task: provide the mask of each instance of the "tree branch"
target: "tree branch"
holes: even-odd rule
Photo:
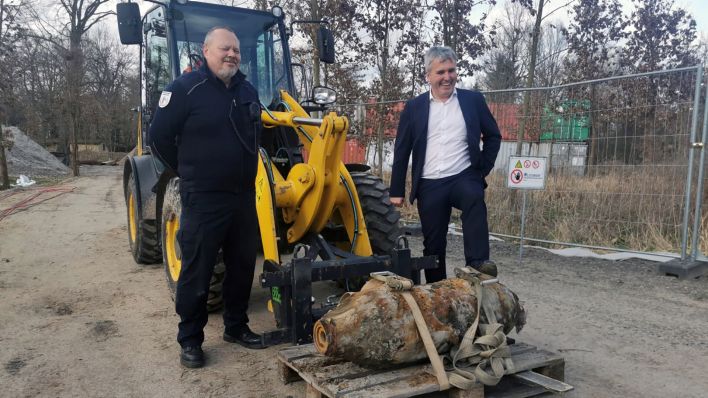
[[[98,22],[107,16],[112,15],[116,15],[116,13],[112,11],[108,11],[104,12],[95,14],[96,18],[83,29],[82,33],[88,32],[87,31]]]
[[[556,8],[542,17],[542,21],[551,15],[555,12],[562,8],[566,7],[574,2],[576,0],[569,0],[568,2]]]
[[[55,46],[63,51],[68,51],[68,48],[63,45],[53,37],[49,37],[30,33],[23,35],[26,37],[38,39],[49,43]]]
[[[539,65],[541,64],[550,58],[561,53],[569,50],[569,47],[565,47],[548,55],[539,61],[537,61],[537,65]]]

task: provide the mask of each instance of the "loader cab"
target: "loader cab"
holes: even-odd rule
[[[323,103],[312,100],[324,95],[330,99],[334,90],[324,87],[311,88],[302,80],[307,78],[307,74],[299,73],[299,84],[294,83],[293,72],[304,68],[294,68],[291,59],[284,13],[280,7],[275,6],[270,12],[183,0],[161,2],[150,10],[141,18],[137,3],[118,3],[117,8],[119,31],[122,44],[141,44],[140,74],[141,82],[141,103],[138,126],[137,155],[150,151],[145,146],[147,132],[161,93],[168,84],[182,74],[201,67],[202,61],[202,45],[206,34],[213,26],[229,26],[239,38],[241,53],[241,70],[258,91],[261,102],[271,110],[283,110],[279,90],[284,90],[302,103],[315,103],[314,110],[323,109]],[[280,153],[287,153],[287,164],[279,165],[285,173],[293,165],[302,161],[297,135],[291,128],[276,128],[260,143],[272,157]],[[333,64],[335,58],[332,34],[326,27],[320,25],[316,42],[321,62]],[[323,21],[291,21],[295,23],[327,23]],[[162,172],[162,166],[157,163],[158,172]]]
[[[259,92],[260,99],[266,105],[277,103],[279,99],[279,90],[293,91],[290,58],[282,15],[278,16],[268,12],[192,2],[188,2],[184,4],[170,3],[166,6],[158,6],[149,11],[142,19],[143,38],[141,70],[143,117],[143,128],[148,126],[160,95],[165,86],[182,74],[200,68],[203,62],[202,49],[204,38],[209,29],[215,26],[229,26],[239,38],[242,56],[240,69]]]

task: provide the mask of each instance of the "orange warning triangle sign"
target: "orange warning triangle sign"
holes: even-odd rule
[[[516,166],[515,164],[515,168],[521,168],[523,167],[521,162],[519,161],[521,160],[517,161]]]

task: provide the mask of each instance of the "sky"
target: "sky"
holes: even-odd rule
[[[693,17],[696,20],[698,36],[708,40],[708,0],[675,0],[675,6],[686,9]],[[548,20],[558,20],[562,21],[567,25],[574,1],[568,6],[555,12]],[[503,12],[504,4],[510,0],[500,0],[490,13],[489,20],[491,22]],[[561,5],[566,4],[569,0],[553,0],[545,8],[546,12],[553,10]],[[139,5],[143,14],[155,4],[140,0],[135,0]],[[630,13],[633,7],[632,0],[621,0],[626,14]],[[247,7],[249,0],[232,0],[233,4],[243,7]],[[210,3],[232,3],[224,0],[220,1],[216,0],[198,0]],[[115,3],[122,0],[117,0],[104,5],[108,8],[115,9]],[[486,10],[481,7],[476,7],[473,14],[480,14]]]
[[[697,30],[700,35],[708,36],[708,0],[675,0],[676,6],[683,8],[690,12],[697,23]],[[572,8],[572,3],[564,10],[560,10],[555,13],[551,19],[559,19],[567,23],[569,19],[568,13]],[[500,0],[490,14],[491,18],[499,14],[508,0]],[[567,3],[569,0],[552,0],[550,4],[544,8],[547,10],[552,10],[563,4]],[[140,6],[142,14],[154,6],[154,4],[139,0],[135,0]],[[631,0],[621,0],[626,13],[629,13],[633,6]],[[234,0],[233,3],[238,6],[246,7],[249,2],[246,0]],[[114,2],[110,2],[105,5],[108,8],[115,9],[115,3],[122,0],[117,0]],[[209,3],[219,3],[223,4],[226,1],[210,0],[198,0]],[[477,7],[476,12],[482,12],[481,7]]]
[[[678,0],[677,5],[685,9],[691,13],[697,24],[697,30],[699,31],[699,35],[708,36],[708,1],[704,0],[692,0],[694,1]]]
[[[688,11],[696,21],[698,38],[703,38],[704,41],[708,41],[708,0],[675,0],[675,7],[680,7]],[[486,11],[490,11],[486,21],[491,24],[494,20],[503,15],[504,6],[509,0],[499,0],[496,5],[490,10],[481,6],[475,7],[471,16],[473,20],[478,20],[480,15]],[[572,14],[572,8],[575,2],[574,0],[571,4],[556,11],[544,21],[562,22],[567,26]],[[242,7],[248,7],[250,1],[246,0],[221,1],[215,0],[198,0],[204,2],[225,4],[223,3],[232,4]],[[566,4],[570,0],[552,0],[549,4],[544,7],[545,13],[551,12],[560,6]],[[625,15],[630,14],[634,6],[632,0],[620,0],[623,6]],[[133,0],[140,5],[142,15],[155,5],[142,0]],[[109,2],[104,6],[115,10],[115,3],[125,0],[116,0]],[[473,84],[473,80],[462,82],[465,86]],[[535,4],[539,0],[534,0]]]
[[[697,23],[697,30],[708,36],[708,0],[675,0],[676,6],[683,8],[691,13]],[[557,11],[553,16],[568,21],[568,14],[567,10],[571,10],[573,3],[564,10]],[[568,0],[552,0],[549,6],[544,7],[547,10],[552,10],[559,6],[568,2]],[[141,11],[143,13],[153,6],[153,4],[140,0],[135,1],[140,5]],[[492,15],[502,9],[507,0],[500,0],[492,13]],[[631,10],[632,4],[632,0],[620,0],[627,11]],[[233,3],[237,5],[243,4],[247,4],[248,0],[234,0]],[[225,1],[220,2],[217,0],[198,0],[210,3],[224,3]],[[115,2],[111,3],[110,2],[106,5],[113,9],[115,8]]]
[[[688,11],[696,21],[697,25],[697,31],[700,38],[702,32],[704,36],[708,35],[708,0],[675,0],[675,8],[679,7]],[[563,22],[567,25],[575,2],[572,2],[570,5],[553,13],[547,20],[559,20]],[[491,22],[503,13],[504,5],[510,0],[500,0],[491,12],[489,17]],[[551,0],[550,4],[544,6],[544,14],[545,14],[569,2],[567,0]],[[620,2],[624,9],[625,14],[629,15],[634,7],[632,0],[621,0]],[[484,12],[479,6],[475,12]],[[534,0],[535,4],[539,0]]]

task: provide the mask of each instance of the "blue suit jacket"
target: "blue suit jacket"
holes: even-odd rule
[[[392,170],[390,192],[391,197],[405,197],[405,182],[410,156],[412,152],[412,187],[409,199],[411,203],[415,200],[419,181],[421,177],[425,160],[430,102],[430,93],[426,92],[406,102],[405,106],[400,118],[394,150],[394,158]],[[493,168],[501,143],[501,135],[495,120],[490,111],[482,94],[476,91],[457,89],[458,99],[466,126],[468,147],[472,167],[480,171],[482,177],[486,177]],[[484,144],[480,151],[480,142]]]

